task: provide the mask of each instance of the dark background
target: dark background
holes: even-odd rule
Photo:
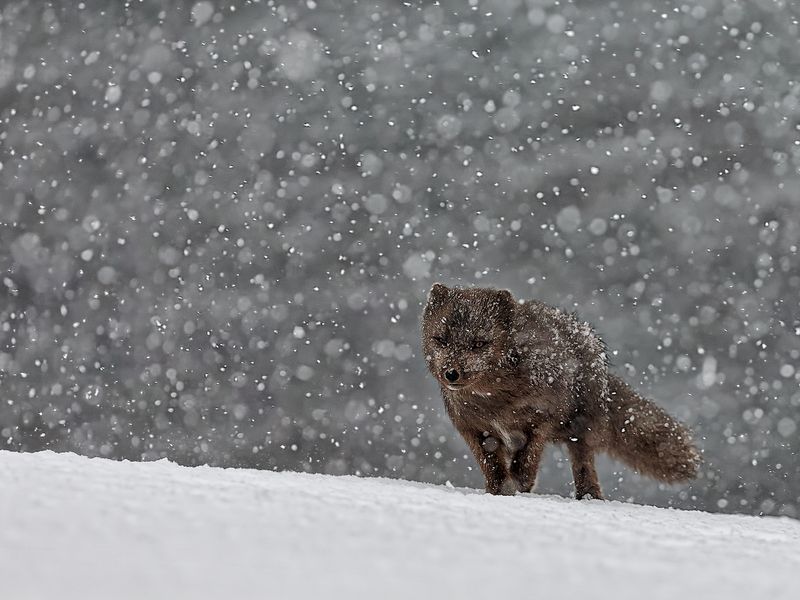
[[[800,32],[797,3],[768,0],[694,2],[502,0],[339,2],[87,2],[5,2],[0,9],[0,447],[23,452],[51,448],[114,458],[384,476],[479,487],[483,482],[444,414],[436,385],[425,372],[418,339],[420,306],[432,281],[499,286],[576,311],[595,325],[612,349],[616,369],[696,431],[707,460],[702,477],[691,486],[664,488],[605,461],[601,475],[610,498],[717,511],[796,515],[800,512],[798,250],[800,242]],[[566,494],[571,488],[567,461],[557,449],[547,460],[538,490]]]

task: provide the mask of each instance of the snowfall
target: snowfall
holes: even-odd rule
[[[190,468],[167,462],[132,463],[49,452],[30,454],[0,452],[0,592],[3,598],[195,598],[438,598],[579,597],[648,598],[759,599],[796,598],[800,558],[800,522],[788,518],[724,515],[666,509],[631,504],[533,495],[494,497],[479,491],[395,480],[202,467]]]

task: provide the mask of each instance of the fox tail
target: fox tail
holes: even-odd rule
[[[700,455],[693,444],[689,430],[654,403],[640,396],[620,378],[609,374],[609,410],[611,433],[608,451],[610,455],[629,465],[641,473],[662,481],[670,483],[685,481],[695,478],[701,463]]]

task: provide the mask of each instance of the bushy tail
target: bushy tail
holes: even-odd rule
[[[643,398],[617,376],[609,375],[609,389],[610,393],[609,412],[611,429],[608,453],[644,474],[665,482],[678,482],[695,478],[701,462],[700,456],[693,444],[689,430],[652,402]]]

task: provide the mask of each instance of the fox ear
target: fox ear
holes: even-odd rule
[[[511,293],[507,290],[495,290],[495,299],[494,301],[499,318],[508,326],[510,325],[513,317],[516,301]]]
[[[441,303],[446,300],[450,293],[450,289],[446,286],[440,283],[434,283],[429,293],[428,300],[428,304],[437,304]]]
[[[516,303],[514,298],[510,291],[506,290],[496,290],[497,297],[501,306],[511,306]]]

